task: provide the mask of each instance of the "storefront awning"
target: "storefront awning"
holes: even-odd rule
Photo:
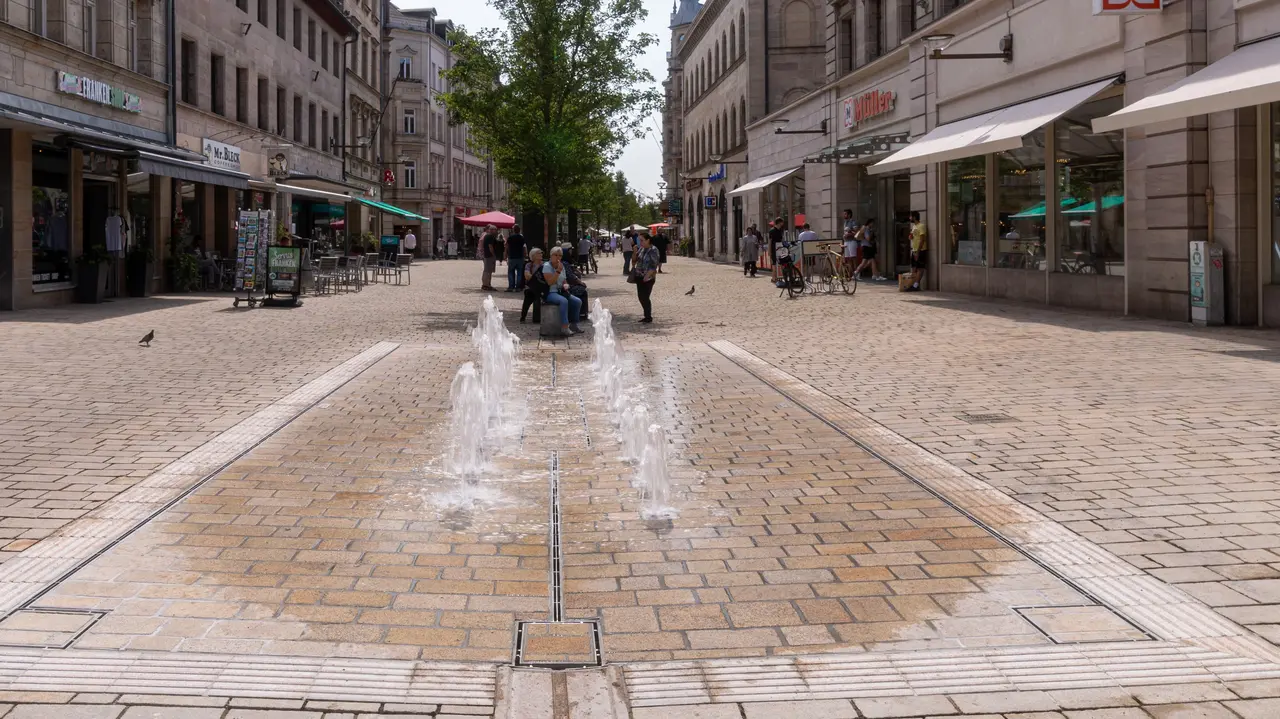
[[[1024,145],[1024,137],[1044,127],[1116,82],[1117,77],[940,126],[917,140],[907,148],[868,168],[869,174],[881,174],[935,163],[1018,149]]]
[[[348,195],[289,184],[276,184],[277,191],[294,195],[298,195],[315,199],[327,200],[332,203],[341,204],[346,204],[354,199]]]
[[[430,222],[430,218],[425,217],[416,213],[385,203],[370,200],[362,198],[358,198],[359,202],[367,206],[379,209],[394,215],[414,219],[424,220]]]
[[[1110,131],[1280,101],[1280,37],[1242,47],[1224,58],[1173,84],[1108,116],[1093,120],[1094,132]]]
[[[788,177],[804,167],[801,166],[771,175],[766,176],[752,181],[727,193],[730,196],[744,194],[748,192],[760,190],[779,181]]]
[[[1090,202],[1074,208],[1063,211],[1063,215],[1075,215],[1092,214],[1097,211],[1097,203]],[[1111,195],[1102,198],[1101,206],[1103,211],[1118,207],[1125,203],[1125,197],[1118,195]]]
[[[203,160],[203,155],[180,148],[172,147],[88,127],[15,109],[5,107],[0,109],[0,119],[40,127],[57,133],[71,139],[82,139],[94,142],[105,143],[109,146],[123,148],[130,150],[144,150],[167,156],[199,162]]]
[[[138,151],[139,171],[154,175],[245,190],[249,189],[249,175],[245,173],[219,169],[200,163],[183,160],[145,151]]]

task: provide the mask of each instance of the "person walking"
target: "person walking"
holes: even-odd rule
[[[517,292],[525,287],[525,279],[523,274],[524,260],[526,255],[525,248],[525,240],[518,225],[514,225],[506,241],[506,253],[508,268],[508,283],[507,292]]]
[[[578,324],[581,307],[581,300],[570,293],[567,268],[563,262],[564,249],[558,246],[551,249],[549,261],[543,264],[542,272],[549,289],[546,299],[547,303],[558,307],[561,321],[561,330],[564,337],[583,333]]]
[[[869,218],[863,224],[856,236],[860,244],[862,261],[853,272],[854,276],[859,276],[864,269],[870,267],[872,271],[872,280],[881,281],[885,279],[880,273],[877,259],[878,251],[878,245],[875,224],[875,218]]]
[[[633,252],[635,248],[635,232],[629,229],[621,241],[621,247],[624,260],[624,275],[630,275],[632,266]]]
[[[667,261],[667,250],[669,243],[669,239],[665,233],[659,233],[653,241],[654,246],[658,249],[659,255],[658,273],[664,273],[663,268]]]
[[[531,307],[533,312],[533,321],[536,325],[541,322],[541,307],[543,296],[548,290],[542,271],[543,261],[543,250],[534,247],[528,254],[528,261],[524,264],[522,274],[522,285],[524,292],[524,298],[521,313],[520,322],[524,323]]]
[[[660,257],[658,249],[653,244],[651,238],[644,234],[640,241],[640,248],[635,259],[635,264],[629,277],[629,281],[633,281],[637,287],[637,295],[644,315],[640,322],[645,323],[653,323],[651,296],[659,269]]]
[[[416,256],[417,238],[412,229],[408,229],[404,238],[404,247],[407,253],[412,256]]]
[[[759,237],[755,226],[753,225],[748,228],[746,233],[740,240],[743,264],[743,276],[756,277],[757,270],[756,266],[759,259]]]
[[[481,240],[480,250],[483,262],[482,279],[482,290],[489,291],[497,291],[491,284],[493,274],[495,270],[498,257],[499,239],[496,226],[490,225],[486,227],[485,233]]]
[[[903,291],[920,291],[923,274],[927,267],[928,243],[927,228],[921,221],[921,217],[919,211],[912,211],[909,216],[910,224],[911,265],[912,269],[911,285]]]

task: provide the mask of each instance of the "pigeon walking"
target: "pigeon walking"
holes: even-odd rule
[[[151,342],[155,337],[155,331],[151,329],[139,342],[139,344],[144,346],[149,347]]]
[[[690,296],[694,295],[696,288],[696,286],[691,286],[691,289],[687,292],[685,294],[686,296]]]

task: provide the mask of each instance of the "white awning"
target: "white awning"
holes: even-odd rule
[[[286,193],[319,199],[330,200],[332,205],[334,201],[343,204],[358,200],[356,198],[346,195],[294,185],[277,183],[276,188],[278,192]]]
[[[787,177],[802,169],[804,165],[781,172],[760,178],[752,181],[725,194],[730,196],[742,194],[762,189]]]
[[[1093,120],[1094,132],[1110,131],[1280,101],[1280,37],[1243,47],[1172,85],[1130,105],[1109,116]]]
[[[880,174],[935,163],[1018,149],[1024,145],[1023,138],[1060,118],[1064,114],[1091,98],[1114,83],[1117,79],[1113,78],[937,127],[904,149],[868,168],[868,174]]]

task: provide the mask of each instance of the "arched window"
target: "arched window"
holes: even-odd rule
[[[807,95],[809,91],[804,88],[794,88],[785,94],[783,98],[783,105],[788,105],[801,99]]]
[[[720,43],[721,63],[727,72],[729,64],[728,51],[728,42],[726,33],[723,30]]]
[[[783,15],[784,45],[788,47],[808,46],[813,44],[813,14],[810,5],[804,0],[794,0],[785,7]]]
[[[739,114],[740,129],[743,134],[743,140],[746,141],[747,109],[744,95],[740,100],[740,116]]]
[[[720,119],[716,117],[715,124],[715,143],[714,154],[723,154],[725,148],[724,147],[722,125]]]
[[[740,28],[740,32],[738,40],[739,44],[738,49],[740,55],[745,56],[746,54],[747,29],[745,17],[745,11],[740,11],[738,26]]]
[[[737,30],[737,24],[732,22],[729,33],[730,60],[736,61],[739,55],[738,49]]]
[[[736,105],[731,110],[729,123],[728,125],[731,129],[730,133],[732,138],[731,146],[736,147],[740,144],[741,141],[739,136],[738,113]]]

